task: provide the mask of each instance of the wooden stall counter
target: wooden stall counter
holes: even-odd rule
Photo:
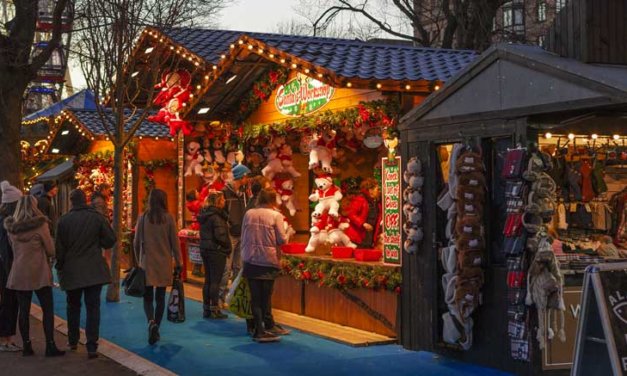
[[[390,337],[395,338],[399,330],[397,318],[401,277],[400,267],[388,265],[378,262],[365,262],[352,259],[335,259],[330,256],[299,254],[283,255],[282,264],[282,276],[276,280],[273,297],[273,308],[282,310]]]

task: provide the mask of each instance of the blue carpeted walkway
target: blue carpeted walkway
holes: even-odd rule
[[[507,375],[503,372],[435,357],[431,353],[408,351],[397,345],[392,345],[355,348],[296,331],[282,338],[281,343],[263,344],[254,343],[246,333],[244,321],[232,316],[227,320],[217,321],[204,320],[201,316],[201,303],[187,299],[186,303],[187,321],[178,325],[164,320],[161,330],[161,341],[155,346],[147,345],[147,329],[141,299],[123,296],[120,303],[104,303],[104,290],[101,309],[101,337],[108,340],[174,372],[183,375],[215,374],[256,376],[275,375],[358,375],[362,376],[387,374],[394,375]],[[55,288],[55,314],[66,319],[65,293]],[[84,310],[81,324],[84,328]]]

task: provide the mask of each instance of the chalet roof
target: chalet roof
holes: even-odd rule
[[[94,136],[106,136],[107,134],[106,130],[101,120],[100,116],[96,110],[71,110],[65,112],[75,116],[79,123]],[[151,137],[170,137],[168,126],[162,124],[144,120],[136,132],[134,136]],[[137,119],[141,116],[142,112],[138,110],[129,120],[124,129],[129,130]],[[105,112],[112,125],[115,120],[114,115],[110,109],[105,109]],[[131,110],[125,109],[125,116],[131,116]]]
[[[627,66],[592,64],[586,64],[574,59],[564,58],[535,46],[508,44],[498,44],[487,50],[471,64],[464,68],[439,91],[430,96],[401,119],[400,129],[408,129],[418,122],[426,124],[449,123],[464,120],[483,120],[526,116],[580,110],[590,110],[627,105]]]
[[[477,55],[475,51],[425,48],[390,44],[370,43],[358,40],[285,35],[277,34],[191,28],[174,28],[161,31],[175,42],[201,57],[211,64],[219,64],[221,55],[228,52],[231,44],[237,43],[244,36],[251,38],[317,66],[325,68],[344,78],[357,78],[366,80],[427,81],[446,81],[475,59]]]

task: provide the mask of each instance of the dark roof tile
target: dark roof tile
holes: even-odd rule
[[[412,80],[435,80],[446,81],[476,58],[477,54],[473,51],[424,48],[398,45],[389,45],[378,43],[370,43],[357,40],[286,35],[235,31],[185,28],[176,28],[162,31],[175,42],[185,47],[212,64],[219,63],[221,54],[229,50],[229,45],[236,42],[241,36],[246,35],[314,64],[333,71],[337,75],[345,77],[354,77],[362,79],[375,79]],[[372,74],[373,64],[377,74]],[[386,67],[383,71],[379,67]]]
[[[107,134],[97,110],[72,110],[70,111],[80,122],[86,128],[93,134],[97,136],[103,136]],[[161,124],[144,120],[134,136],[153,137],[170,137],[168,126]],[[131,118],[124,129],[130,129],[136,119],[141,116],[141,112],[137,111]],[[114,120],[114,115],[108,108],[105,112],[112,123]],[[125,116],[131,116],[131,110],[125,110]]]

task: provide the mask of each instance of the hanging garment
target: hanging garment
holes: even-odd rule
[[[552,157],[552,167],[547,173],[552,177],[556,184],[559,190],[561,189],[565,183],[566,179],[565,178],[565,161],[563,157]]]
[[[560,202],[557,207],[557,216],[558,220],[557,221],[557,228],[560,230],[566,230],[568,229],[568,225],[566,213],[566,207],[563,202]]]
[[[594,191],[596,195],[600,195],[608,191],[607,185],[604,179],[604,166],[601,161],[595,160],[593,164],[592,177],[592,183]]]
[[[580,166],[579,170],[581,174],[581,200],[585,202],[591,201],[595,196],[592,180],[592,166],[588,160],[582,160]]]
[[[566,165],[566,182],[563,188],[565,193],[565,197],[571,200],[577,201],[581,201],[582,197],[581,184],[582,180],[582,176],[580,172],[575,169],[573,165]]]

